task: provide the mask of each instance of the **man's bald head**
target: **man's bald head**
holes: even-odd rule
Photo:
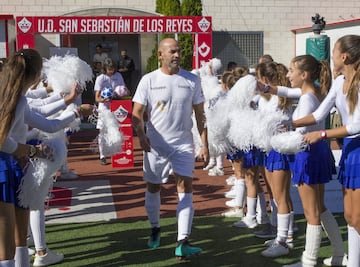
[[[178,41],[174,40],[176,39],[170,38],[166,38],[160,41],[158,50],[161,52],[163,52],[166,47],[173,46],[179,46]]]
[[[161,61],[162,65],[161,69],[162,69],[164,73],[171,74],[177,73],[179,69],[180,62],[181,56],[181,51],[179,43],[175,39],[171,38],[164,38],[166,39],[161,40],[159,44],[158,52],[158,56]]]

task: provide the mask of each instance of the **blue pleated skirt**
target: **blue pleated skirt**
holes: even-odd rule
[[[293,155],[282,154],[272,149],[269,153],[265,158],[265,166],[268,171],[273,172],[271,171],[284,170],[290,170],[292,165],[294,162],[295,156]]]
[[[340,182],[345,188],[350,189],[356,189],[360,188],[360,137],[356,138],[344,138],[344,143],[342,149],[342,153],[339,164],[339,173],[338,178]]]
[[[20,207],[18,201],[17,194],[18,196],[18,191],[21,181],[21,180],[24,175],[23,171],[18,162],[14,159],[12,155],[0,151],[0,201],[8,203],[14,203],[18,207]]]
[[[244,155],[244,152],[241,150],[237,150],[233,153],[229,154],[227,154],[227,159],[230,160],[242,159]]]
[[[327,183],[331,180],[332,174],[336,174],[335,160],[328,144],[326,141],[322,140],[314,144],[311,144],[306,151],[297,153],[295,155],[295,159],[294,163],[292,167],[292,179],[293,183],[298,184],[302,183],[309,184],[322,184]]]
[[[265,166],[265,153],[256,148],[252,148],[250,151],[244,153],[243,162],[243,168],[249,168],[257,166]]]

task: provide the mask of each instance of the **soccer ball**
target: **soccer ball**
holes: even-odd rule
[[[101,92],[101,98],[105,99],[109,98],[107,99],[111,99],[113,96],[113,89],[111,87],[108,87],[104,88]]]

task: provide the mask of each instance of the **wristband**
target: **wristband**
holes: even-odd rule
[[[200,148],[205,147],[209,146],[207,145],[209,144],[200,144]]]
[[[320,135],[322,140],[323,140],[327,138],[327,134],[325,130],[321,131]]]

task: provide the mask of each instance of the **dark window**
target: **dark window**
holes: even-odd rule
[[[221,61],[225,70],[228,62],[233,61],[242,66],[248,67],[252,67],[257,64],[259,58],[263,53],[263,32],[232,32],[214,31],[212,36],[213,40],[213,58],[219,58]]]

